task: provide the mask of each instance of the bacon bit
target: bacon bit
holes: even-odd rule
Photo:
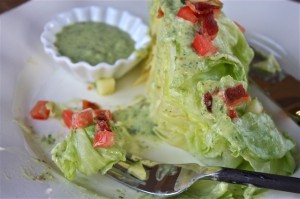
[[[101,121],[97,121],[96,124],[95,128],[96,132],[103,131],[108,130],[106,131],[111,131],[111,129],[108,123],[108,121],[100,120]]]
[[[220,1],[220,4],[212,4],[212,2],[200,2],[192,3],[187,1],[187,6],[189,6],[193,12],[197,14],[198,17],[202,15],[202,14],[206,14],[208,12],[213,11],[215,15],[215,17],[218,17],[221,11],[222,5],[223,5]]]
[[[225,99],[226,104],[231,107],[235,107],[240,105],[246,102],[250,101],[250,98],[248,94],[245,90],[242,84],[240,84],[235,87],[231,87],[226,89],[224,93]]]
[[[219,30],[218,25],[214,17],[214,15],[213,11],[210,11],[206,13],[201,15],[201,34],[204,34],[205,36],[209,36],[212,41],[215,37],[216,37]]]
[[[219,0],[185,0],[186,3],[190,2],[191,3],[195,3],[193,4],[198,3],[206,3],[214,6],[221,7],[223,6],[223,3]]]
[[[238,22],[234,21],[234,22],[243,34],[244,32],[245,34],[246,29],[240,24]]]
[[[94,120],[96,121],[100,121],[102,120],[107,121],[112,120],[112,115],[111,111],[107,110],[97,109],[95,110],[94,111],[94,116],[95,114]]]
[[[238,118],[238,115],[235,109],[228,109],[227,115],[232,119]]]
[[[86,100],[82,100],[82,108],[83,110],[89,108],[95,109],[99,109],[100,108],[99,105],[93,102]]]
[[[97,115],[98,116],[94,117],[94,122],[96,123],[95,128],[95,134],[93,142],[93,147],[96,148],[107,148],[112,147],[115,143],[115,136],[111,129],[109,122],[111,119],[112,121],[112,113],[108,110],[101,110],[97,109],[99,110],[95,110],[95,112]]]
[[[158,10],[157,18],[162,18],[164,16],[164,12],[162,10],[160,6]]]
[[[207,1],[202,1],[194,2],[186,1],[186,6],[181,7],[177,14],[177,16],[193,23],[200,21],[200,29],[198,33],[195,37],[192,43],[192,46],[195,50],[200,56],[208,56],[213,54],[217,52],[218,48],[214,46],[212,42],[216,37],[219,30],[217,22],[215,19],[221,12],[221,8],[223,4],[218,0],[209,0]]]
[[[220,7],[218,6],[212,5],[208,3],[200,2],[196,3],[194,3],[195,10],[196,10],[195,12],[199,15],[207,14],[208,13],[216,9],[220,9]]]
[[[213,100],[212,102],[213,99],[211,93],[207,92],[206,94],[205,92],[204,99],[204,104],[206,105],[207,111],[211,113],[212,111]]]

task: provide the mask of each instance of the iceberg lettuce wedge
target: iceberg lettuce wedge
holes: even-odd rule
[[[154,55],[152,60],[148,88],[150,99],[150,114],[157,125],[156,129],[157,135],[170,144],[182,148],[195,156],[204,165],[223,166],[237,168],[248,163],[247,169],[252,170],[285,174],[292,174],[295,168],[295,163],[290,152],[294,147],[294,142],[277,129],[271,118],[265,112],[252,113],[246,107],[248,103],[235,107],[239,117],[233,119],[228,116],[228,107],[224,99],[224,93],[227,88],[242,85],[247,91],[249,65],[254,55],[253,51],[249,46],[244,35],[240,30],[237,25],[222,13],[218,16],[217,20],[219,31],[213,43],[219,50],[214,55],[202,57],[198,55],[190,45],[197,31],[197,25],[176,16],[179,9],[184,6],[180,0],[172,1],[155,0],[152,5],[151,16],[151,32],[155,42],[153,51]],[[212,97],[212,108],[211,112],[207,109],[204,98],[205,93],[215,93]],[[161,19],[155,16],[159,8],[165,13]],[[282,171],[278,165],[284,166]]]

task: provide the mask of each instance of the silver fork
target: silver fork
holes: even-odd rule
[[[113,167],[107,174],[118,181],[127,186],[139,191],[154,195],[163,196],[173,196],[181,193],[190,187],[196,180],[211,180],[244,185],[252,185],[257,187],[277,190],[296,193],[300,194],[300,178],[290,177],[265,173],[253,172],[242,170],[228,168],[200,166],[196,164],[161,164],[132,155],[128,155],[126,162],[120,162]]]

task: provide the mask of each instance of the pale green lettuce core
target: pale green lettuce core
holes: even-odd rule
[[[295,163],[290,151],[294,148],[294,143],[277,129],[270,116],[262,112],[256,113],[249,112],[245,105],[237,107],[239,118],[233,120],[227,116],[227,109],[223,99],[218,95],[213,95],[212,113],[208,112],[204,102],[204,95],[208,92],[213,93],[216,89],[223,93],[226,88],[242,84],[246,90],[248,86],[247,76],[250,63],[254,55],[253,51],[249,46],[243,34],[235,24],[222,13],[217,19],[219,33],[212,43],[220,50],[215,54],[208,57],[202,57],[195,53],[191,46],[193,39],[199,28],[185,20],[175,16],[182,4],[179,0],[173,1],[155,0],[152,5],[151,14],[151,25],[152,35],[156,40],[154,47],[154,54],[148,87],[151,107],[151,115],[157,126],[156,131],[163,140],[172,145],[182,148],[195,156],[204,165],[222,166],[282,174],[292,174],[295,169]],[[163,10],[164,16],[158,19],[156,15],[159,7]]]

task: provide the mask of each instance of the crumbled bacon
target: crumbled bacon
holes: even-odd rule
[[[218,30],[219,30],[218,25],[214,17],[214,15],[213,11],[210,11],[206,13],[201,15],[201,27],[200,31],[202,35],[203,34],[207,36],[212,40],[217,36]]]
[[[227,115],[232,119],[238,118],[238,115],[235,109],[228,109]]]
[[[213,45],[212,41],[216,37],[219,30],[217,22],[215,19],[219,15],[222,5],[221,1],[215,0],[211,1],[203,2],[194,2],[186,1],[186,6],[181,7],[177,14],[177,16],[193,23],[200,22],[200,31],[196,34],[194,39],[192,43],[192,46],[197,53],[201,56],[208,56],[213,54],[217,52],[218,48]]]
[[[162,18],[164,16],[164,12],[162,10],[160,6],[158,10],[157,18]]]
[[[240,105],[246,102],[250,101],[250,98],[248,94],[244,88],[242,84],[240,84],[234,87],[230,87],[226,89],[224,93],[225,99],[226,104],[231,107],[235,107]]]
[[[215,17],[217,17],[222,7],[222,2],[220,5],[216,5],[212,4],[209,2],[200,2],[192,3],[188,1],[187,1],[186,5],[190,7],[193,12],[199,17],[203,14],[207,14],[207,13],[212,11],[216,14]]]
[[[206,94],[205,92],[204,99],[204,103],[207,109],[207,111],[211,113],[212,111],[213,100],[212,102],[213,99],[211,93],[207,92]]]
[[[95,109],[99,109],[100,108],[99,105],[93,102],[86,100],[82,100],[82,110],[89,108]]]
[[[102,131],[106,131],[104,130],[109,131],[111,131],[111,129],[107,121],[101,120],[100,120],[96,122],[96,127],[95,125],[96,130],[95,128],[96,132]]]
[[[216,9],[220,9],[220,7],[218,6],[213,5],[208,3],[202,2],[197,2],[199,3],[195,3],[193,4],[195,8],[196,12],[198,15],[207,14],[207,13],[212,11]]]
[[[111,111],[107,110],[99,109],[95,110],[94,109],[95,114],[95,118],[94,118],[96,121],[101,120],[107,121],[112,120],[112,115]]]

